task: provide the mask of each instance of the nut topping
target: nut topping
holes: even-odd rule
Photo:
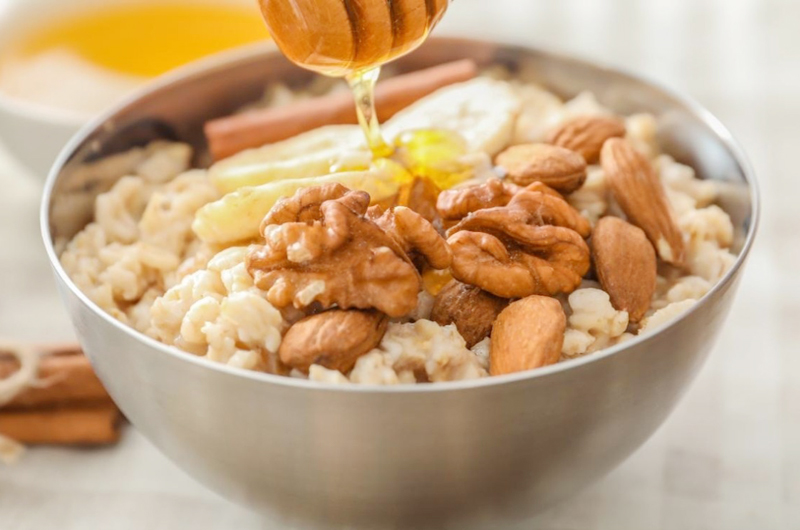
[[[592,255],[597,275],[602,287],[609,295],[614,308],[620,311],[628,311],[630,322],[640,322],[649,308],[656,288],[657,262],[654,249],[641,229],[615,217],[604,217],[596,224],[592,237]]]
[[[540,182],[564,194],[569,194],[581,187],[586,179],[587,175],[587,165],[582,156],[575,152],[561,147],[545,144],[523,144],[510,147],[498,155],[495,163],[506,172],[508,181],[521,186],[527,186],[534,182]]]
[[[478,288],[453,280],[436,296],[431,314],[431,320],[443,326],[455,324],[459,332],[466,342],[469,349],[489,335],[495,320],[500,313],[508,304],[508,300],[497,297]]]
[[[437,206],[439,213],[444,220],[459,220],[476,211],[481,209],[505,206],[522,188],[509,182],[504,182],[498,179],[491,179],[482,184],[459,189],[444,190],[438,197]]]
[[[442,244],[431,240],[432,227],[419,217],[403,224],[402,240],[386,232],[365,216],[370,198],[365,192],[353,192],[337,184],[300,190],[293,197],[281,200],[266,217],[261,227],[266,243],[249,251],[246,268],[259,288],[268,291],[267,298],[275,307],[282,308],[292,304],[300,309],[317,302],[324,308],[336,306],[340,308],[377,309],[392,317],[400,317],[409,314],[415,309],[421,284],[420,276],[403,247],[406,245],[440,265],[447,259],[441,255]]]
[[[624,137],[626,133],[625,123],[619,118],[608,116],[584,116],[567,121],[548,135],[547,143],[577,152],[585,159],[588,164],[596,164],[599,160],[602,147],[609,138]]]
[[[476,211],[495,207],[506,206],[514,196],[524,190],[527,191],[540,192],[559,199],[564,199],[559,193],[541,182],[535,182],[523,188],[514,184],[496,179],[490,179],[484,183],[464,188],[446,190],[440,194],[437,206],[442,219],[449,222],[458,221]]]
[[[526,225],[553,225],[568,228],[579,233],[582,237],[588,237],[591,233],[591,225],[584,217],[565,201],[561,198],[550,194],[526,189],[514,196],[507,206],[479,210],[473,213],[449,230],[449,235],[461,230],[476,230],[480,231],[495,230],[503,230],[504,226],[513,222]]]
[[[602,166],[615,198],[630,221],[643,230],[661,258],[668,263],[678,266],[682,266],[685,255],[685,247],[682,235],[673,217],[666,193],[650,161],[640,153],[625,139],[613,138],[606,142],[601,155]]]
[[[501,312],[494,324],[491,336],[490,375],[501,375],[529,370],[556,363],[560,358],[566,327],[566,317],[559,301],[553,298],[538,296],[531,296],[514,302]]]
[[[524,212],[528,217],[528,223],[555,225],[571,229],[579,233],[582,237],[587,238],[591,233],[591,223],[561,197],[549,192],[531,191],[539,183],[535,183],[516,195],[508,204],[508,209]],[[475,216],[479,217],[482,213],[478,212]]]
[[[381,216],[374,220],[375,224],[392,237],[414,261],[417,256],[421,257],[434,269],[446,269],[451,264],[451,255],[447,244],[432,225],[422,216],[409,208],[402,206],[397,206],[390,210],[386,210]]]
[[[278,352],[281,360],[285,364],[306,373],[312,364],[317,364],[326,368],[346,373],[350,371],[359,357],[377,347],[386,331],[388,323],[388,317],[376,311],[340,310],[336,309],[307,317],[293,325],[284,336]]]
[[[411,183],[402,187],[397,197],[398,205],[405,206],[416,212],[431,223],[435,223],[438,218],[438,214],[436,206],[438,197],[441,191],[433,181],[426,177],[415,177]]]
[[[534,182],[522,189],[527,191],[540,192],[553,197],[564,200],[564,196],[552,188],[541,182]]]
[[[589,249],[581,235],[590,233],[590,224],[562,199],[547,193],[526,190],[517,194],[507,206],[480,210],[471,214],[450,230],[448,242],[453,256],[451,268],[454,277],[461,282],[478,287],[501,298],[520,298],[535,294],[550,295],[573,292],[590,266]],[[550,223],[561,226],[541,226]]]
[[[477,286],[495,295],[506,298],[517,298],[527,296],[533,293],[552,295],[572,292],[580,284],[582,276],[589,270],[589,251],[583,239],[574,231],[560,227],[547,226],[543,227],[529,227],[513,229],[513,235],[505,234],[502,240],[491,234],[468,231],[458,232],[448,239],[453,255],[452,273],[455,278],[465,283]]]

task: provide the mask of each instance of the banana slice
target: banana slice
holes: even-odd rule
[[[492,156],[503,150],[511,141],[514,131],[516,119],[521,109],[521,104],[508,82],[485,78],[477,78],[470,81],[446,87],[422,99],[387,121],[384,127],[385,134],[390,141],[405,131],[420,129],[446,129],[458,131],[465,139],[471,152],[485,152]]]
[[[244,187],[226,195],[217,201],[207,204],[197,212],[192,227],[197,236],[207,243],[225,245],[248,240],[258,237],[260,225],[263,218],[280,198],[292,195],[301,188],[337,182],[351,189],[367,191],[375,202],[396,194],[400,187],[411,176],[398,178],[398,173],[390,171],[387,167],[368,171],[349,172],[308,178],[276,181],[253,187]]]
[[[286,160],[313,152],[336,148],[355,149],[367,149],[363,133],[358,125],[328,125],[298,135],[288,139],[256,148],[246,150],[223,160],[215,164],[214,168],[226,168],[234,166]]]
[[[225,170],[210,170],[210,177],[215,186],[223,193],[228,193],[243,187],[251,187],[281,180],[288,180],[301,179],[343,172],[363,171],[369,169],[372,157],[368,151],[350,151],[338,149],[330,149],[290,159],[229,168]]]
[[[371,155],[367,149],[363,134],[358,126],[343,125],[322,127],[286,140],[255,149],[248,150],[217,163],[209,169],[209,176],[216,187],[224,194],[246,186],[256,186],[277,180],[303,178],[325,175],[333,172],[360,171],[368,169],[371,161]]]

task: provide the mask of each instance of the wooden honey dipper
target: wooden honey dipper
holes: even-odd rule
[[[446,11],[449,0],[260,0],[262,13],[271,35],[284,54],[298,65],[331,76],[341,76],[379,66],[412,50],[421,44]]]

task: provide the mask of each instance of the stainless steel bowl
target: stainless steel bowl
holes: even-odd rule
[[[659,116],[659,135],[668,152],[697,168],[702,176],[727,182],[721,205],[732,215],[737,231],[737,262],[727,276],[687,314],[662,330],[595,355],[531,372],[471,382],[389,388],[339,387],[237,370],[211,363],[156,342],[112,319],[82,294],[60,266],[53,239],[71,236],[91,218],[92,198],[109,183],[87,183],[76,165],[161,137],[176,138],[192,143],[204,154],[201,124],[257,98],[269,80],[303,83],[309,76],[272,51],[256,51],[167,78],[85,128],[68,146],[51,172],[43,200],[42,223],[44,240],[62,294],[82,344],[105,385],[131,422],[170,458],[199,481],[231,500],[247,505],[284,524],[299,523],[311,527],[418,528],[440,526],[494,528],[517,521],[570,496],[614,468],[650,436],[673,409],[704,362],[729,311],[757,225],[757,193],[751,168],[727,129],[699,105],[640,79],[592,64],[539,51],[469,40],[432,39],[422,50],[396,63],[400,71],[469,56],[484,64],[503,63],[566,97],[590,89],[607,105],[621,113],[648,111]],[[76,188],[86,195],[76,200]]]

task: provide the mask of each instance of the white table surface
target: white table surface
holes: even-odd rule
[[[764,210],[762,229],[735,307],[714,355],[676,412],[656,435],[616,471],[569,502],[538,517],[525,527],[548,530],[771,530],[800,528],[800,281],[796,272],[800,257],[800,177],[796,165],[800,152],[800,4],[797,0],[456,0],[440,31],[522,42],[577,54],[638,71],[694,96],[716,113],[746,145],[761,178]],[[191,528],[198,530],[267,528],[259,518],[215,496],[183,474],[130,427],[119,446],[105,450],[33,449],[13,468],[0,468],[0,528],[4,530],[166,529]],[[0,336],[39,340],[71,338],[69,323],[56,296],[39,237],[37,221],[41,183],[0,154]]]

